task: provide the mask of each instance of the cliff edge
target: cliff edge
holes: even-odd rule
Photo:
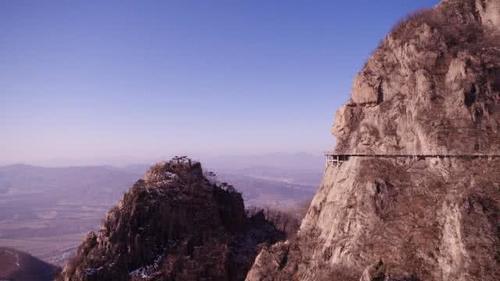
[[[321,184],[302,223],[297,237],[262,250],[247,277],[246,281],[269,280],[297,280],[306,281],[337,280],[348,281],[352,280],[489,281],[500,280],[500,159],[496,157],[484,158],[464,157],[464,155],[500,155],[500,0],[446,0],[432,9],[418,12],[396,26],[383,41],[354,80],[351,99],[338,110],[332,130],[337,139],[335,154],[394,155],[447,155],[451,157],[399,157],[395,158],[353,157],[339,164],[327,165]]]

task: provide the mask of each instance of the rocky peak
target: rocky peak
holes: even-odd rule
[[[500,198],[500,158],[472,158],[476,155],[500,155],[500,38],[498,32],[498,0],[447,0],[432,9],[417,12],[395,26],[378,47],[354,80],[351,99],[337,111],[332,131],[337,141],[335,152],[339,154],[363,154],[367,157],[353,156],[339,163],[327,165],[322,182],[301,225],[300,231],[294,239],[273,245],[260,253],[247,277],[248,281],[275,280],[410,281],[487,281],[500,280],[500,232],[499,226]],[[412,156],[434,155],[428,158]]]
[[[143,178],[146,184],[155,185],[164,185],[173,182],[180,179],[185,180],[195,180],[200,179],[203,175],[202,169],[200,163],[192,160],[185,156],[180,157],[175,157],[171,160],[167,162],[161,162],[154,165],[147,171]]]
[[[198,280],[202,277],[206,280],[243,280],[261,244],[270,243],[283,238],[283,234],[267,221],[260,218],[247,217],[241,195],[228,185],[218,185],[204,176],[201,164],[186,157],[176,157],[169,161],[156,164],[126,193],[118,205],[110,210],[101,228],[97,233],[91,232],[80,246],[76,257],[66,265],[58,280],[78,281],[83,280],[115,281],[126,280]]]
[[[499,81],[500,73],[500,35],[482,24],[481,12],[489,17],[498,12],[496,1],[460,1],[450,0],[442,3],[434,9],[417,12],[396,26],[381,44],[354,80],[351,101],[338,110],[332,132],[337,138],[337,151],[343,153],[389,153],[398,154],[481,153],[499,151],[500,145],[499,139],[494,137],[500,128],[497,121],[498,112],[494,109],[499,99],[500,85]],[[477,129],[483,129],[487,134],[477,134]]]

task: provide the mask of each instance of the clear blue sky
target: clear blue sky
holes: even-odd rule
[[[335,143],[329,131],[336,110],[348,97],[353,77],[393,24],[413,10],[436,5],[436,0],[277,1],[269,0],[195,1],[17,1],[0,1],[0,163],[47,163],[59,159],[104,162],[108,159],[146,159],[178,153],[221,155],[240,154],[261,154],[273,152],[302,152],[319,153]]]

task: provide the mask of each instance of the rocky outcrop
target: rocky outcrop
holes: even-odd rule
[[[247,277],[247,281],[268,280],[356,280],[487,281],[500,280],[500,162],[498,158],[487,159],[465,158],[370,158],[352,157],[341,165],[327,167],[320,187],[313,200],[296,238],[262,250]],[[355,79],[350,101],[338,110],[332,130],[337,139],[336,152],[342,154],[472,155],[477,154],[500,154],[500,13],[498,0],[446,0],[431,10],[418,12],[396,26],[384,40]]]
[[[283,234],[275,229],[273,225],[266,221],[262,213],[258,213],[251,217],[247,217],[241,195],[228,184],[218,184],[204,176],[200,163],[184,158],[176,158],[171,161],[154,165],[124,196],[120,203],[109,212],[101,228],[97,233],[91,232],[79,248],[76,257],[67,264],[58,280],[80,281],[161,280],[243,280],[261,245],[283,239]]]

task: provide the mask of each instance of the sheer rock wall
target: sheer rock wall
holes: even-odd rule
[[[247,281],[268,280],[364,280],[487,281],[500,280],[500,159],[427,158],[423,160],[408,158],[383,159],[352,157],[341,165],[327,167],[321,184],[295,239],[280,243],[261,251],[247,277]],[[396,26],[384,40],[354,80],[351,98],[337,113],[332,131],[337,139],[336,153],[397,154],[500,154],[500,0],[447,0],[430,10],[418,12]]]

